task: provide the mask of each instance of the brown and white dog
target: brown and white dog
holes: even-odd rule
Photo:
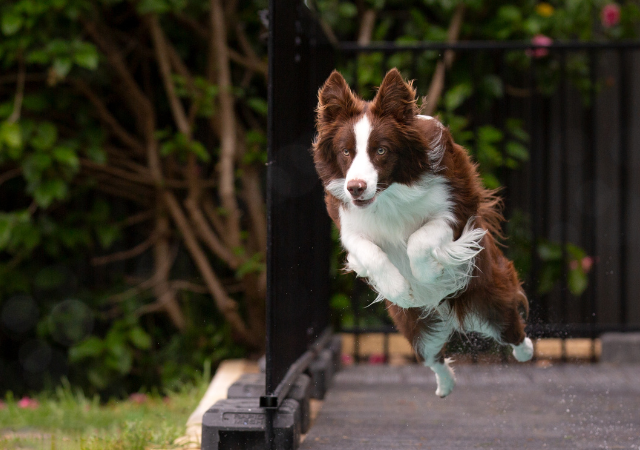
[[[451,392],[455,383],[454,373],[441,352],[453,331],[477,332],[513,347],[513,354],[518,361],[528,361],[534,352],[531,340],[525,336],[523,320],[528,313],[528,303],[513,265],[496,246],[494,236],[500,233],[499,199],[483,187],[476,168],[464,148],[454,143],[448,130],[436,119],[418,114],[415,91],[410,83],[406,83],[395,68],[385,76],[374,99],[368,103],[354,95],[341,75],[334,71],[320,90],[317,112],[317,137],[313,145],[314,163],[325,188],[328,213],[340,229],[342,244],[347,252],[347,268],[364,277],[386,302],[391,316],[398,328],[411,343],[424,364],[435,372],[438,386],[436,394],[443,397]]]

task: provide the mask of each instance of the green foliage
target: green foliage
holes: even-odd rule
[[[184,434],[184,424],[208,386],[211,378],[211,365],[208,360],[192,382],[181,384],[170,390],[162,396],[156,392],[140,393],[124,401],[113,399],[105,404],[100,402],[99,396],[89,396],[79,388],[71,386],[66,378],[53,392],[39,394],[33,400],[37,401],[37,407],[21,408],[11,392],[6,394],[4,407],[0,409],[0,422],[3,426],[3,433],[0,437],[0,446],[4,449],[33,448],[61,448],[71,450],[101,450],[110,449],[143,450],[151,448],[178,448],[173,441]]]
[[[8,310],[28,318],[17,332],[0,320],[0,392],[8,388],[19,394],[56,386],[63,374],[90,393],[121,396],[144,387],[165,389],[195,378],[205,359],[213,361],[244,355],[245,349],[232,340],[231,330],[208,296],[181,291],[176,295],[186,323],[181,334],[163,314],[149,314],[155,297],[148,287],[119,294],[153,275],[154,265],[152,248],[135,258],[96,267],[95,257],[124,251],[146,240],[155,228],[149,220],[130,223],[129,218],[156,212],[150,179],[115,189],[109,175],[115,153],[128,161],[131,175],[149,166],[146,153],[115,136],[113,123],[144,148],[143,127],[125,103],[129,100],[104,46],[86,29],[89,22],[113,31],[98,31],[120,49],[122,60],[154,107],[155,137],[168,178],[180,179],[177,196],[182,201],[187,179],[181,176],[187,161],[194,154],[203,177],[216,172],[218,143],[211,130],[219,91],[206,66],[209,38],[194,37],[193,30],[175,17],[187,18],[207,29],[210,2],[203,0],[49,0],[18,0],[0,3],[0,64],[3,76],[0,100],[0,184],[3,202],[0,212],[0,316]],[[237,110],[250,119],[241,163],[261,167],[266,160],[266,108],[264,78],[246,76],[232,63],[232,80],[245,80],[232,88]],[[167,38],[193,78],[174,68],[173,86],[193,125],[190,136],[177,130],[159,74],[145,19],[156,14]],[[268,5],[262,0],[239,4],[237,19],[262,63],[267,46],[258,39],[262,26],[257,12]],[[195,268],[179,243],[180,234],[169,230],[173,276],[191,282]],[[238,277],[264,271],[263,253],[242,249],[247,255],[237,273]],[[45,357],[35,372],[25,373],[20,354],[27,355],[28,342],[36,342]],[[211,257],[215,273],[237,285],[236,272]],[[30,308],[13,311],[11,307],[23,303]],[[106,124],[100,106],[112,116]],[[235,296],[246,314],[240,293]],[[127,196],[141,198],[139,204],[129,200]],[[20,74],[25,73],[25,83],[21,87]],[[243,244],[250,239],[243,229]]]

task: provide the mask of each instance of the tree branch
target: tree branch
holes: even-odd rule
[[[174,120],[179,131],[185,135],[189,140],[191,136],[191,129],[182,104],[176,93],[172,78],[170,59],[167,48],[166,40],[156,15],[151,15],[148,21],[154,46],[156,56],[160,70],[161,75]]]
[[[240,262],[236,256],[224,246],[209,226],[202,212],[196,203],[195,199],[191,196],[185,200],[185,206],[195,227],[197,233],[201,239],[213,253],[228,264],[233,269],[237,269],[240,263]]]
[[[184,242],[195,263],[203,277],[204,281],[218,308],[230,325],[240,340],[252,346],[256,347],[260,346],[259,339],[250,332],[238,312],[238,306],[236,302],[228,296],[212,268],[205,254],[198,244],[195,235],[188,222],[175,196],[170,192],[164,192],[164,201],[177,227],[180,231]]]
[[[367,9],[364,13],[361,20],[359,33],[357,41],[358,45],[364,46],[368,45],[371,41],[372,35],[374,28],[376,16],[375,10],[371,9]]]
[[[169,281],[170,271],[172,264],[166,264],[167,261],[173,261],[169,245],[168,237],[170,234],[170,223],[163,206],[162,200],[158,198],[157,205],[156,234],[161,237],[154,244],[154,262],[156,270],[156,276],[159,282],[153,286],[152,290],[156,298],[156,304],[165,311],[176,328],[183,332],[186,326],[184,315],[176,298],[176,291],[171,285]]]
[[[85,158],[81,158],[80,161],[81,165],[89,169],[100,171],[118,178],[137,184],[153,186],[155,185],[154,180],[147,175],[146,176],[140,173],[136,173],[103,164],[100,164]]]
[[[120,222],[120,226],[126,227],[138,224],[139,223],[144,222],[153,218],[155,214],[153,210],[146,210],[148,211],[143,211],[128,217]]]
[[[140,141],[124,129],[110,112],[104,103],[91,89],[83,80],[75,79],[71,82],[76,88],[83,95],[92,103],[100,120],[108,126],[116,137],[120,139],[121,142],[139,153],[144,153],[144,147]]]
[[[229,248],[235,248],[241,246],[239,216],[239,212],[235,192],[234,180],[235,176],[234,164],[236,149],[236,129],[234,105],[234,100],[231,93],[232,85],[226,41],[226,30],[224,20],[224,14],[220,0],[210,0],[211,40],[211,50],[215,58],[217,71],[217,78],[219,90],[218,98],[220,106],[221,126],[221,148],[218,168],[220,176],[219,193],[222,204],[226,211],[226,235]]]
[[[118,252],[108,255],[92,258],[91,262],[93,266],[103,265],[136,257],[140,255],[150,248],[160,237],[159,233],[154,232],[144,241],[129,250]]]
[[[197,293],[204,294],[208,293],[209,291],[207,287],[203,285],[198,284],[185,280],[172,280],[170,283],[172,289],[179,290],[185,290]]]
[[[423,108],[423,113],[427,115],[433,115],[437,107],[444,88],[445,73],[451,66],[455,57],[455,52],[451,50],[445,51],[443,60],[438,62],[426,97],[428,102]],[[464,15],[465,9],[464,3],[459,3],[455,11],[447,33],[447,43],[454,43],[457,41],[460,31]]]
[[[17,58],[18,60],[18,70],[16,84],[16,95],[14,101],[14,106],[11,115],[7,118],[7,122],[14,123],[18,121],[21,114],[21,110],[24,96],[25,78],[25,69],[24,60],[20,51]]]
[[[2,174],[0,176],[0,185],[1,185],[7,181],[18,176],[22,174],[22,167],[18,167],[13,169],[8,170]]]

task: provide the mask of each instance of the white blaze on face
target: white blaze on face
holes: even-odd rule
[[[361,180],[365,182],[367,187],[360,199],[367,200],[373,197],[376,193],[378,178],[378,174],[373,164],[370,159],[367,151],[368,145],[368,140],[372,129],[371,124],[366,114],[355,124],[354,129],[356,144],[356,155],[347,173],[344,188],[348,196],[350,196],[347,190],[347,184],[352,180]]]

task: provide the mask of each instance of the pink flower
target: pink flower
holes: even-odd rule
[[[1,400],[0,401],[0,410],[6,409],[6,407],[7,407],[5,402]]]
[[[533,45],[545,47],[553,44],[553,40],[545,35],[539,34],[533,37],[531,41]],[[548,50],[544,48],[535,48],[527,50],[527,55],[537,58],[540,58],[548,55]]]
[[[582,269],[585,273],[588,273],[591,269],[595,261],[595,259],[594,258],[590,256],[586,256],[580,260],[580,265]],[[572,270],[576,270],[578,267],[578,262],[577,260],[573,260],[569,262],[569,268]]]
[[[146,394],[141,393],[134,393],[129,396],[129,400],[134,403],[139,404],[147,403],[148,397]]]
[[[378,354],[374,353],[369,356],[368,363],[371,364],[380,365],[378,364],[383,364],[387,361],[384,354]]]
[[[617,25],[620,21],[621,13],[619,5],[615,3],[611,3],[606,5],[602,9],[600,15],[602,24],[605,28],[609,28]]]
[[[17,404],[19,408],[28,409],[35,409],[39,407],[39,403],[37,400],[29,398],[30,397],[23,397]]]

